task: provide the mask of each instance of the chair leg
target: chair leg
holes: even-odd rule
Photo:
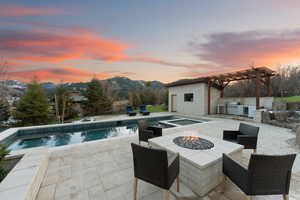
[[[221,186],[221,193],[225,193],[226,187],[227,178],[225,175],[224,178],[223,182]]]
[[[285,200],[289,200],[289,195],[285,194],[284,193],[283,198]]]
[[[133,193],[134,197],[134,200],[137,200],[137,191],[138,183],[138,179],[136,178],[134,178],[134,195]]]
[[[177,184],[176,182],[177,188],[177,192],[181,191],[180,190],[180,184],[179,175],[176,180]]]
[[[164,200],[170,200],[170,194],[169,190],[164,190]]]

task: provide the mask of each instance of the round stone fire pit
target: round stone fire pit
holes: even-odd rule
[[[181,147],[182,147],[195,150],[205,150],[210,149],[214,147],[214,145],[211,141],[201,138],[197,136],[181,136],[174,138],[173,141],[175,144]]]

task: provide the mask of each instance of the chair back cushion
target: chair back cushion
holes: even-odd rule
[[[132,106],[127,106],[127,112],[133,112],[133,110]]]
[[[138,128],[139,132],[143,132],[141,131],[147,130],[147,129],[149,126],[147,121],[145,120],[139,120],[138,123]]]
[[[249,172],[250,190],[253,195],[288,194],[291,174],[292,167],[296,156],[296,154],[284,155],[264,155],[252,154],[249,165]]]
[[[259,131],[259,127],[254,126],[243,123],[240,123],[239,130],[240,133],[244,135],[246,135],[257,136]]]
[[[146,105],[142,104],[144,105],[140,105],[139,107],[140,111],[146,111]]]
[[[162,188],[165,188],[167,184],[168,162],[167,153],[165,150],[149,148],[145,147],[132,143],[131,145],[133,153],[134,171],[134,175],[135,177],[155,185]]]

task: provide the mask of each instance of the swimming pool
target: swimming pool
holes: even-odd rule
[[[53,147],[86,142],[96,140],[120,136],[128,136],[132,135],[137,134],[138,130],[137,124],[137,120],[128,120],[126,121],[121,121],[98,123],[94,123],[88,126],[76,124],[70,127],[59,127],[55,129],[51,128],[46,130],[38,129],[27,130],[19,132],[12,138],[6,142],[9,145],[8,150],[16,150],[36,147],[45,146]],[[159,122],[163,120],[168,120],[176,118],[172,116],[168,117],[158,118],[150,118],[146,120],[152,125],[159,126],[163,128],[169,128],[175,126],[164,124]]]

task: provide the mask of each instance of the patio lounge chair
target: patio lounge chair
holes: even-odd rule
[[[141,143],[141,141],[148,142],[148,139],[155,138],[153,137],[158,137],[162,136],[162,129],[161,127],[149,126],[147,121],[145,120],[139,120],[138,123],[138,129],[139,143]]]
[[[239,130],[224,130],[223,133],[223,139],[228,141],[237,143],[243,145],[245,149],[253,149],[255,153],[256,151],[257,145],[257,141],[259,129],[259,127],[257,127],[243,123],[240,123]]]
[[[137,200],[137,195],[138,179],[142,180],[159,187],[165,190],[165,199],[169,200],[170,193],[169,190],[176,178],[177,180],[177,192],[179,192],[179,154],[175,154],[169,161],[168,158],[167,151],[159,149],[148,148],[132,143],[131,145],[133,153],[134,171],[134,200]]]
[[[234,184],[235,184],[246,194],[248,199],[251,200],[251,196],[262,195],[283,195],[283,200],[288,200],[289,188],[290,184],[291,172],[292,168],[296,155],[296,154],[272,156],[270,155],[264,155],[252,154],[250,160],[249,164],[248,169],[246,169],[230,158],[227,155],[223,154],[223,172],[225,176],[225,180],[224,185],[225,186],[227,176]]]
[[[141,114],[144,115],[148,115],[151,113],[146,109],[146,105],[140,105],[139,108]]]
[[[136,115],[136,111],[135,113],[134,111],[132,107],[133,106],[127,106],[127,114],[130,116],[135,116]]]

